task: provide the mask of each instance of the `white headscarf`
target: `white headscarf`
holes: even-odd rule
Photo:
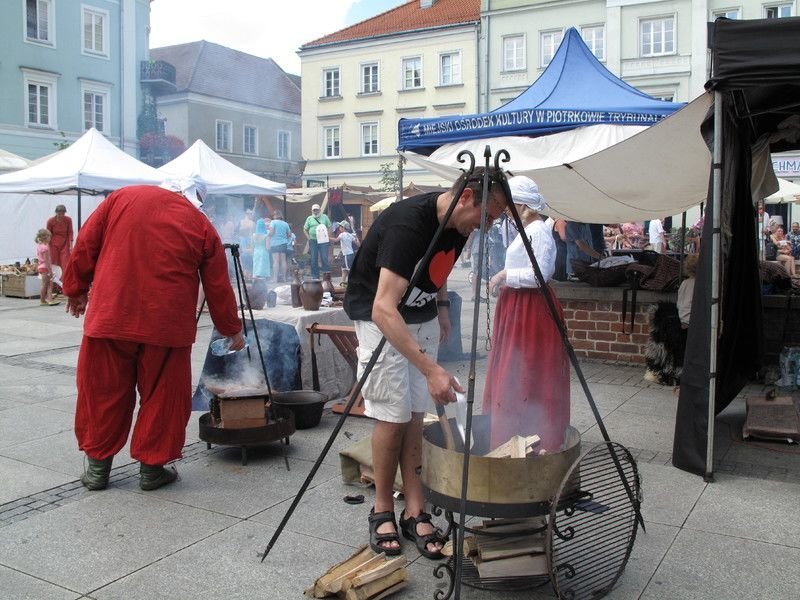
[[[167,179],[159,186],[165,189],[179,193],[185,197],[195,206],[199,208],[202,204],[202,200],[206,195],[206,185],[204,181],[198,178],[184,178],[180,179]]]
[[[523,204],[527,206],[538,213],[543,212],[547,206],[543,197],[539,192],[537,184],[529,178],[524,176],[514,176],[508,180],[509,187],[512,195],[512,201],[516,204]]]

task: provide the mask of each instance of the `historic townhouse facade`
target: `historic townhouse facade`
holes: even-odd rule
[[[598,58],[612,72],[630,84],[655,97],[677,101],[689,101],[701,93],[708,76],[707,43],[707,23],[721,16],[738,19],[779,18],[797,15],[797,2],[767,0],[481,0],[482,42],[480,52],[486,78],[481,83],[481,111],[493,110],[516,96],[534,81],[546,67],[559,45],[566,28],[575,27]]]
[[[95,127],[128,153],[137,155],[137,116],[141,107],[140,64],[147,60],[150,0],[4,0],[0,30],[0,148],[28,158],[37,158],[55,151],[59,145],[73,141],[91,127]]]
[[[290,186],[300,186],[303,165],[300,147],[300,82],[297,76],[287,74],[271,59],[265,59],[205,41],[151,49],[153,64],[164,64],[174,69],[174,86],[154,90],[155,108],[160,125],[166,135],[178,137],[187,147],[201,138],[210,148],[228,160],[253,173]]]
[[[479,0],[414,0],[367,20],[303,45],[300,50],[303,88],[302,101],[302,153],[307,162],[304,180],[309,185],[337,186],[342,184],[378,186],[381,180],[381,164],[397,165],[397,123],[400,118],[472,113],[478,110],[477,84],[480,78],[477,54],[479,27]],[[439,183],[441,179],[423,171],[413,169],[406,173],[405,183]]]

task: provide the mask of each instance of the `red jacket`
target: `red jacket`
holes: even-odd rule
[[[235,298],[230,282],[225,252],[218,235],[206,216],[180,194],[152,186],[129,186],[113,192],[98,207],[81,229],[63,278],[64,295],[72,297],[91,291],[84,329],[85,336],[117,339],[170,347],[190,346],[194,342],[196,331],[195,315],[199,281],[202,280],[211,317],[218,331],[226,336],[233,336],[241,330]]]

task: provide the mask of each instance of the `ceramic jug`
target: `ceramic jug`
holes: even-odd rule
[[[304,310],[310,310],[314,311],[319,309],[321,304],[323,293],[323,288],[321,280],[317,279],[311,279],[307,280],[304,280],[300,288],[300,296]]]
[[[294,270],[293,280],[290,285],[291,297],[291,302],[292,306],[296,308],[302,306],[302,301],[300,295],[300,290],[302,285],[299,274],[299,270]]]

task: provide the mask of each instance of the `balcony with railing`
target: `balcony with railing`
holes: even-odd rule
[[[173,93],[177,90],[176,83],[176,70],[174,66],[166,61],[158,60],[152,60],[148,61],[141,61],[140,66],[140,83],[149,87],[153,94],[157,95]]]

